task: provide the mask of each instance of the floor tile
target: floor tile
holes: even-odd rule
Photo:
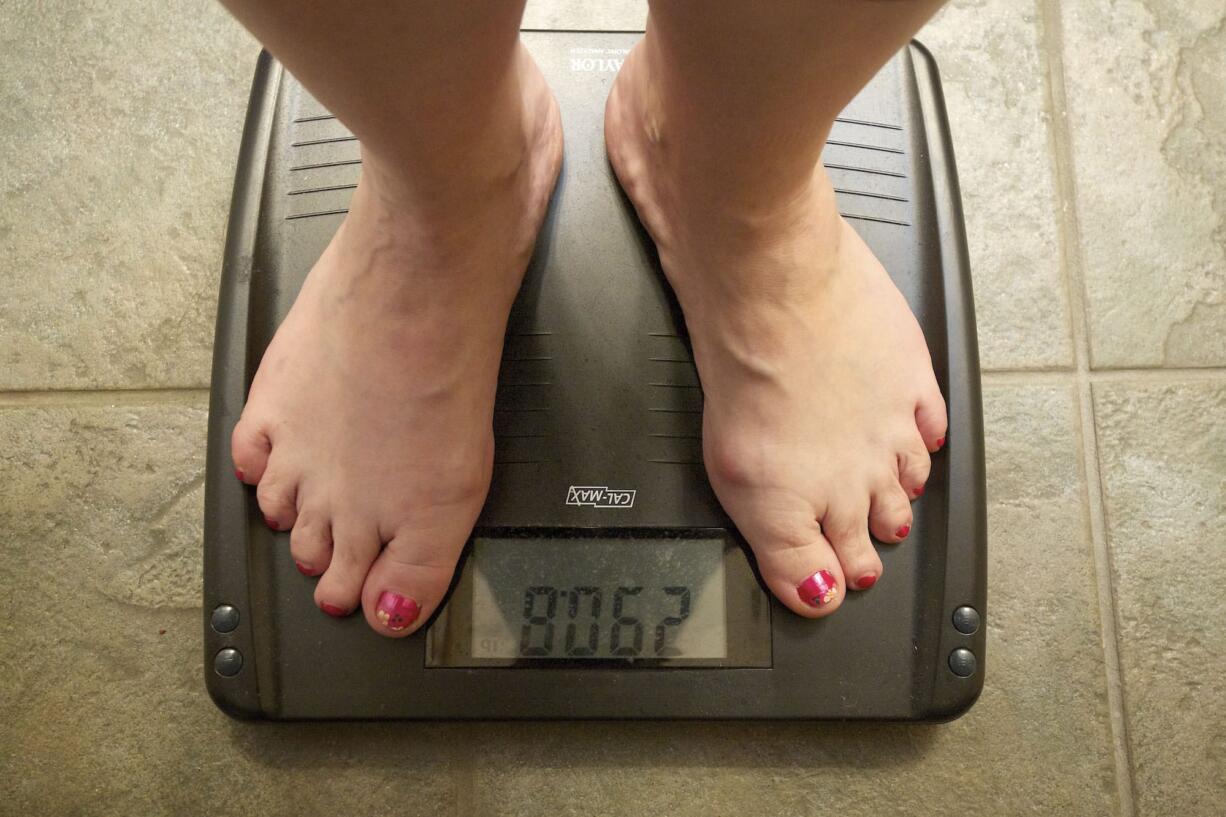
[[[149,814],[320,815],[382,813],[404,810],[433,815],[455,814],[456,790],[449,769],[454,761],[449,727],[434,725],[295,725],[245,724],[231,721],[211,704],[203,682],[200,605],[202,490],[205,414],[204,406],[177,401],[153,406],[0,407],[0,522],[6,562],[0,577],[0,743],[0,811],[16,814],[71,815]]]
[[[0,14],[0,192],[0,390],[194,386],[207,384],[225,223],[243,119],[257,46],[215,2],[176,1],[155,6],[130,0],[106,3],[83,3],[3,4]]]
[[[1220,815],[1226,798],[1226,596],[1221,590],[1226,584],[1226,377],[1218,380],[1166,385],[1095,384],[1094,399],[1109,538],[1115,573],[1120,653],[1139,815]]]
[[[1226,365],[1226,119],[1226,7],[1218,0],[1087,0],[1061,3],[1064,25],[1064,67],[1077,194],[1077,212],[1094,365],[1100,367],[1201,366]]]
[[[526,6],[523,24],[523,28],[597,30],[641,30],[645,25],[648,3],[644,0],[605,0],[595,3],[582,0],[529,0]]]
[[[931,49],[940,68],[961,185],[975,294],[981,365],[987,370],[1070,367],[1073,359],[1069,327],[1069,309],[1063,275],[1042,49],[1034,8],[1002,0],[954,0],[917,37]]]

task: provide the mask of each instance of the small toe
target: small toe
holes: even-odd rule
[[[920,400],[916,409],[915,416],[916,425],[923,440],[927,451],[934,453],[944,446],[948,430],[947,412],[945,402],[939,391],[934,389],[933,393]]]
[[[256,497],[267,526],[276,531],[284,531],[293,528],[297,515],[297,478],[284,468],[278,468],[275,462],[265,468],[256,489]]]
[[[883,566],[869,536],[867,520],[868,509],[854,504],[837,506],[844,510],[828,512],[822,523],[823,529],[837,556],[849,587],[856,589],[869,589],[882,574]]]
[[[290,552],[299,571],[308,576],[318,576],[328,568],[331,560],[332,548],[331,526],[329,517],[320,511],[306,506],[298,515],[290,535]]]
[[[236,477],[245,483],[253,485],[260,481],[266,468],[271,448],[270,440],[259,423],[243,418],[236,425],[232,433],[231,442],[232,459],[234,464]]]
[[[898,453],[898,481],[909,499],[914,499],[922,495],[931,469],[931,457],[922,439],[917,435]]]
[[[338,518],[332,525],[332,551],[328,566],[317,584],[314,596],[317,605],[325,612],[335,617],[347,616],[355,610],[361,597],[363,583],[382,546],[377,530],[372,526],[346,523]]]
[[[420,533],[404,533],[393,539],[378,557],[369,572],[362,590],[362,607],[369,625],[378,633],[395,638],[407,636],[417,630],[433,613],[447,591],[456,568],[456,559],[463,546],[463,541],[441,548],[436,544],[423,541]]]
[[[871,533],[880,542],[896,543],[904,539],[910,531],[913,517],[909,497],[897,480],[892,479],[880,486],[873,492],[868,520]]]

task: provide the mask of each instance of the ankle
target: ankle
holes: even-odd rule
[[[835,227],[838,213],[832,186],[819,161],[799,162],[800,156],[784,165],[773,155],[752,155],[734,145],[722,145],[720,137],[682,102],[671,106],[660,91],[658,79],[652,75],[651,50],[640,46],[628,57],[617,80],[606,118],[606,137],[611,157],[620,179],[636,205],[650,205],[639,214],[656,225],[649,225],[658,242],[680,243],[686,232],[697,234],[704,243],[713,238],[721,245],[758,246],[814,219]]]
[[[560,125],[553,96],[534,62],[521,45],[510,68],[490,97],[451,124],[428,133],[403,133],[395,142],[381,141],[376,147],[363,143],[363,180],[370,192],[391,208],[441,223],[478,219],[481,213],[508,201],[529,196],[533,171],[542,153],[551,149]]]
[[[811,200],[815,186],[812,170],[820,167],[821,145],[832,121],[814,129],[769,132],[761,127],[747,127],[744,121],[729,121],[732,115],[718,83],[695,80],[689,61],[670,57],[650,31],[624,64],[620,83],[643,150],[651,155],[651,170],[672,188],[672,196],[716,219],[768,223],[795,210],[797,203]],[[819,189],[826,179],[817,179]]]

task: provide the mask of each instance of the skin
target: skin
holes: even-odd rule
[[[438,606],[488,489],[493,455],[492,408],[505,323],[560,167],[562,140],[556,103],[515,33],[523,2],[430,2],[353,7],[313,2],[227,0],[227,7],[362,141],[363,173],[346,220],[314,268],[261,363],[232,443],[235,465],[275,529],[290,530],[291,551],[302,571],[319,576],[315,602],[333,615],[361,610],[374,630],[394,638],[412,633]],[[745,0],[654,2],[647,36],[626,60],[607,105],[606,138],[613,167],[660,250],[661,261],[684,309],[705,394],[704,453],[714,490],[753,548],[768,587],[793,611],[812,618],[837,610],[848,585],[880,577],[882,567],[867,533],[897,542],[945,429],[945,412],[921,331],[901,295],[866,246],[839,216],[817,157],[835,115],[934,10],[937,2],[779,2],[767,13]],[[421,615],[397,630],[375,612],[385,591],[414,600]],[[819,569],[829,571],[838,589],[821,608],[805,603],[796,587]]]
[[[291,553],[303,572],[319,576],[314,601],[331,615],[360,611],[374,630],[392,637],[408,635],[433,612],[443,595],[488,489],[493,459],[492,411],[505,324],[560,168],[562,143],[558,108],[538,69],[519,42],[516,28],[523,4],[443,3],[379,5],[379,13],[355,14],[335,4],[233,3],[230,8],[363,142],[363,171],[346,219],[315,266],[260,364],[231,444],[239,477],[252,486],[271,527],[290,531]],[[421,614],[408,626],[396,630],[376,612],[384,591],[415,600]]]
[[[833,613],[850,590],[872,586],[884,571],[869,534],[886,543],[901,542],[912,523],[910,501],[920,494],[930,469],[930,456],[945,440],[947,417],[922,331],[897,287],[854,230],[839,216],[832,187],[819,158],[835,116],[939,5],[932,2],[838,4],[779,2],[766,15],[747,4],[671,0],[653,4],[647,34],[624,62],[606,107],[606,142],[613,167],[658,248],[665,272],[683,307],[704,392],[704,457],[712,487],[756,555],[763,578],[778,599],[798,614],[815,618]],[[808,602],[797,588],[818,570],[827,570],[840,590],[819,607]]]

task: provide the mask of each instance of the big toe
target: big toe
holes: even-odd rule
[[[463,546],[465,536],[453,534],[444,538],[441,546],[439,538],[420,531],[407,531],[395,537],[384,549],[369,571],[362,590],[362,605],[367,621],[376,632],[391,637],[404,637],[416,631],[430,616],[441,601],[453,577],[458,556]]]
[[[805,530],[783,535],[758,534],[749,539],[763,580],[771,591],[784,605],[797,614],[810,618],[818,618],[832,613],[840,606],[845,595],[844,575],[835,551],[815,523]]]

